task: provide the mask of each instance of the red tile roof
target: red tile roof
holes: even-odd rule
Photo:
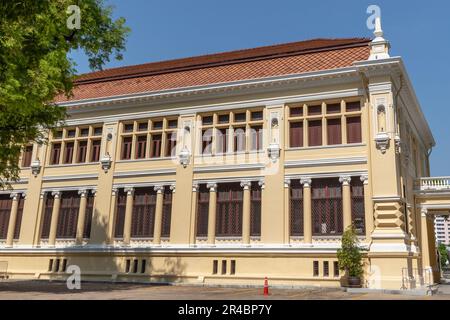
[[[64,96],[60,96],[55,100],[59,102],[108,97],[130,94],[199,86],[213,84],[278,76],[333,69],[351,66],[353,62],[367,60],[369,56],[369,45],[370,39],[360,38],[350,39],[318,39],[223,53],[166,61],[110,69],[81,75],[76,79],[72,97],[68,99]]]

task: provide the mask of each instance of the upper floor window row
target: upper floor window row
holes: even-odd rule
[[[177,118],[157,118],[152,119],[121,123],[121,138],[120,159],[124,160],[154,158],[168,157],[172,157],[176,155],[176,146],[178,122]]]
[[[221,112],[205,114],[199,116],[201,124],[201,148],[200,153],[205,155],[234,153],[241,152],[258,151],[263,149],[263,124],[264,116],[262,109],[248,109],[229,112]]]
[[[287,114],[289,129],[289,139],[288,144],[290,148],[315,147],[329,145],[354,144],[362,142],[361,121],[361,101],[340,101],[342,102],[302,104],[293,104],[288,106]]]
[[[100,152],[103,129],[102,125],[93,125],[91,126],[83,126],[66,128],[53,132],[51,138],[51,147],[49,165],[97,162],[100,160]]]

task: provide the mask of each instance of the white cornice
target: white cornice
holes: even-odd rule
[[[264,169],[266,165],[260,163],[254,164],[246,164],[242,163],[244,164],[232,165],[210,166],[198,167],[194,167],[193,171],[195,172],[193,173],[214,172],[225,172],[232,171],[253,170]]]
[[[172,168],[170,169],[164,169],[150,170],[130,171],[118,172],[114,173],[114,178],[131,177],[144,176],[148,176],[167,175],[174,174],[176,173],[176,169]]]
[[[337,158],[321,159],[305,160],[301,160],[285,161],[284,167],[286,168],[309,167],[329,165],[346,165],[363,164],[367,164],[367,157],[346,157],[344,158]]]
[[[316,173],[300,174],[286,174],[285,177],[287,179],[292,179],[290,180],[297,179],[299,180],[304,179],[309,179],[330,178],[338,178],[341,176],[346,175],[344,176],[359,177],[365,175],[369,174],[368,173],[367,171],[341,171],[337,172]]]
[[[76,175],[72,175],[56,176],[44,176],[42,180],[43,182],[58,181],[64,181],[77,180],[94,179],[98,179],[98,174],[80,174]]]

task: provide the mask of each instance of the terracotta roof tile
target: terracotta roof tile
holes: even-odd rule
[[[229,52],[197,57],[152,63],[141,65],[117,68],[82,75],[76,80],[73,95],[69,100],[70,101],[106,97],[136,93],[149,92],[214,84],[294,74],[347,67],[352,65],[356,61],[367,60],[369,55],[368,39],[341,39],[331,40],[319,39],[273,46]],[[66,97],[60,96],[55,100],[59,102],[68,101]]]

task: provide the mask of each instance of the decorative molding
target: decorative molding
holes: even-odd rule
[[[176,169],[158,169],[156,170],[149,170],[131,171],[117,172],[113,174],[114,178],[130,177],[143,176],[150,176],[165,175],[174,174],[176,173]]]
[[[39,159],[32,161],[31,165],[30,166],[32,174],[36,177],[41,171],[41,169],[42,167]]]
[[[11,197],[13,201],[18,201],[22,195],[22,194],[18,192],[14,192],[10,194],[10,199]]]
[[[175,184],[171,184],[169,187],[169,188],[172,192],[173,193],[177,192],[176,191],[176,185]]]
[[[339,177],[339,182],[342,183],[343,186],[349,186],[351,182],[351,176],[348,175],[344,175]]]
[[[154,186],[154,191],[156,191],[158,193],[163,193],[165,188],[164,185],[158,185]]]
[[[119,189],[114,187],[113,186],[111,193],[112,196],[117,196],[117,195],[119,191]]]
[[[252,185],[251,181],[247,180],[244,180],[240,182],[240,186],[245,190],[249,190],[251,187],[251,183]]]
[[[309,173],[304,175],[300,174],[286,174],[285,177],[294,180],[300,180],[303,178],[317,179],[324,178],[338,178],[343,175],[347,176],[356,177],[363,175],[367,175],[369,173],[366,171],[339,171],[341,172],[337,172],[315,173]]]
[[[134,194],[134,189],[135,191],[134,187],[130,186],[127,187],[126,188],[125,186],[124,191],[127,195],[128,196],[133,196]]]
[[[185,145],[180,152],[178,158],[179,156],[179,161],[180,165],[181,165],[185,168],[189,165],[191,156],[191,154],[189,150]]]
[[[43,182],[65,181],[76,180],[96,179],[98,179],[98,174],[79,174],[78,175],[74,175],[54,176],[46,176],[42,178]]]
[[[292,168],[309,167],[329,165],[346,165],[363,164],[367,164],[367,157],[345,157],[341,158],[329,158],[325,159],[303,160],[295,160],[285,161],[284,168]]]
[[[113,188],[120,188],[118,189],[130,187],[137,188],[141,188],[150,187],[148,188],[154,187],[160,185],[170,185],[175,183],[175,180],[170,180],[168,181],[164,181],[148,182],[139,183],[141,182],[132,183],[128,182],[129,183],[125,183],[119,184],[121,183],[115,183],[113,186]]]
[[[211,183],[207,183],[207,188],[208,188],[210,192],[216,192],[217,188],[217,186],[218,186],[216,182],[209,182]]]
[[[199,184],[195,182],[196,183],[193,183],[192,187],[192,191],[195,192],[197,192],[199,188]]]
[[[291,184],[291,179],[287,178],[285,178],[284,181],[284,188],[289,188]]]
[[[78,192],[78,193],[80,196],[81,197],[87,197],[89,190],[87,189],[80,189]]]
[[[111,167],[112,162],[111,157],[109,154],[105,154],[100,160],[101,165],[102,169],[105,173],[107,173]]]
[[[228,165],[214,166],[194,167],[194,170],[193,168],[194,173],[212,172],[237,171],[254,170],[261,169],[265,168],[265,165],[260,163],[256,163],[258,164],[248,164]]]
[[[231,183],[244,180],[253,181],[258,181],[264,178],[260,176],[233,176],[231,177],[223,178],[203,179],[195,179],[193,183],[196,184],[206,184],[212,181],[213,180],[215,184],[216,183]]]
[[[389,149],[390,142],[390,138],[388,134],[386,133],[378,133],[375,138],[376,148],[380,150],[382,154],[385,154],[387,150],[388,149]]]
[[[260,189],[263,190],[265,189],[265,181],[262,179],[258,181],[258,185],[262,188]]]
[[[62,191],[53,191],[51,192],[52,196],[56,199],[59,199],[61,197]]]
[[[360,177],[360,181],[363,182],[364,185],[368,185],[369,181],[369,179],[368,175],[361,175]]]
[[[267,151],[268,156],[272,161],[274,163],[279,159],[281,150],[279,143],[273,142],[269,144]]]
[[[300,179],[300,183],[302,184],[304,188],[308,188],[311,187],[312,181],[312,179],[308,177],[305,177]]]

